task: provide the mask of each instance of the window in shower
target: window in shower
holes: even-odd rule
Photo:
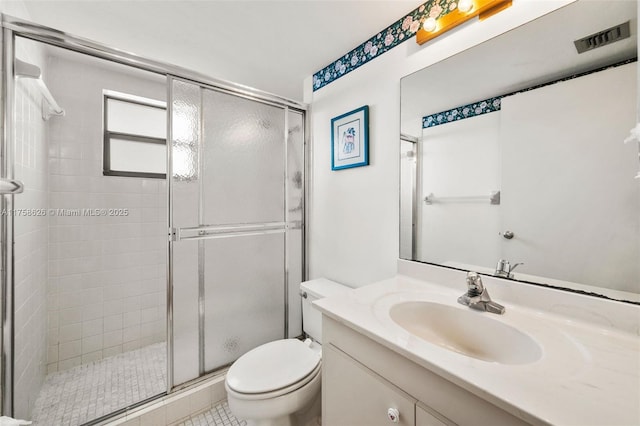
[[[160,101],[122,93],[104,90],[104,139],[103,172],[105,176],[117,176],[151,178],[159,178],[164,179],[166,175],[166,104]]]

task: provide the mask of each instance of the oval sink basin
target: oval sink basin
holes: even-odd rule
[[[392,306],[389,313],[393,321],[408,332],[421,339],[449,350],[471,357],[485,361],[506,364],[528,364],[541,358],[542,350],[535,340],[513,327],[491,318],[491,314],[465,309],[460,309],[442,304],[423,301],[405,302]]]

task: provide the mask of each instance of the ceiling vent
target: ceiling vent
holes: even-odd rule
[[[630,22],[628,21],[624,23],[574,41],[574,44],[579,54],[613,43],[626,38],[630,37]]]

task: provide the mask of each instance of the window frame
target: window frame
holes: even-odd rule
[[[112,170],[110,164],[111,138],[128,141],[159,144],[167,146],[167,139],[122,132],[108,131],[108,100],[113,100],[155,108],[167,111],[166,103],[164,102],[123,93],[107,90],[103,90],[103,176],[135,177],[142,178],[166,179],[167,173],[140,172]]]

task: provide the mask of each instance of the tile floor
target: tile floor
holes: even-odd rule
[[[48,375],[36,402],[33,415],[33,424],[41,426],[74,426],[82,424],[166,391],[166,343],[158,343],[149,346]]]
[[[226,401],[217,405],[209,410],[191,418],[180,424],[177,426],[246,426],[246,421],[237,419],[230,411]]]

